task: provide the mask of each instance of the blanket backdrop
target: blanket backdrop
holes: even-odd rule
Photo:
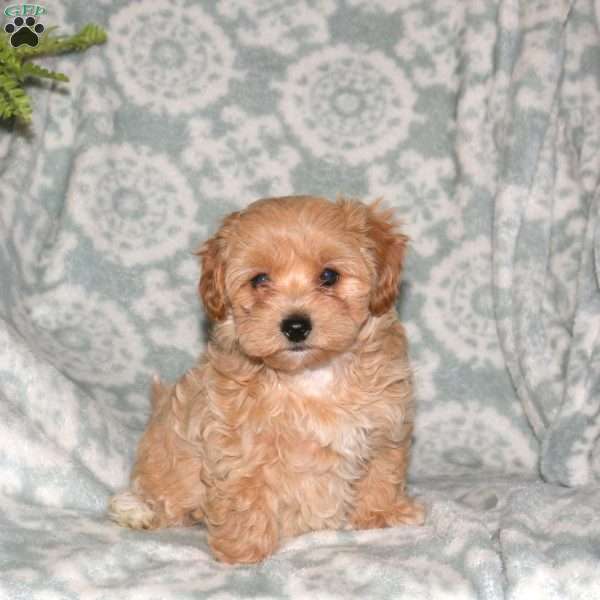
[[[107,27],[109,42],[85,53],[48,60],[46,65],[70,74],[69,86],[31,86],[35,119],[29,131],[7,124],[0,128],[0,597],[13,599],[372,598],[582,599],[600,597],[600,488],[600,196],[600,36],[592,0],[445,0],[145,1],[49,2],[40,21],[69,33],[90,20]],[[136,444],[149,413],[148,388],[153,373],[172,381],[195,362],[208,334],[195,289],[199,271],[193,252],[225,214],[259,197],[294,193],[385,199],[400,215],[413,242],[397,308],[407,326],[417,387],[418,410],[410,485],[429,507],[426,526],[359,532],[318,532],[294,539],[260,566],[230,568],[210,558],[203,527],[145,533],[119,529],[105,518],[108,495],[126,486]]]

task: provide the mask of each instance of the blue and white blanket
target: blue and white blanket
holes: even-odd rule
[[[39,21],[69,33],[90,20],[107,27],[109,43],[86,52],[47,60],[47,65],[70,75],[69,85],[32,86],[35,119],[29,131],[7,125],[0,128],[0,598],[14,599],[360,598],[577,600],[600,597],[600,443],[600,32],[592,0],[431,0],[225,0],[211,1],[171,0],[74,2],[51,0]],[[145,533],[119,529],[105,518],[108,495],[126,485],[135,447],[149,412],[148,389],[152,373],[172,381],[195,361],[205,342],[206,326],[196,294],[198,265],[192,253],[227,213],[258,197],[294,193],[379,198],[397,209],[413,242],[398,307],[407,326],[416,376],[418,410],[411,475],[412,490],[428,504],[426,526],[359,532],[316,532],[293,540],[260,566],[230,568],[211,559],[202,527]]]

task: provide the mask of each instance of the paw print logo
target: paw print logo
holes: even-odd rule
[[[39,39],[39,35],[42,34],[45,28],[41,23],[36,23],[36,19],[30,16],[25,19],[17,15],[11,23],[7,23],[4,28],[5,32],[10,34],[10,44],[15,48],[25,44],[34,47],[38,45]]]

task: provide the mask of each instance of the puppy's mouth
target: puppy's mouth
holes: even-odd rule
[[[288,351],[295,352],[301,352],[305,351],[310,350],[310,346],[309,346],[305,344],[297,344],[287,349]]]
[[[286,371],[292,371],[318,364],[329,357],[329,353],[313,345],[302,343],[298,343],[291,345],[291,344],[262,359],[266,365],[277,370]]]

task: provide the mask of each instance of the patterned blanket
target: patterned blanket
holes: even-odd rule
[[[107,27],[109,43],[84,53],[46,61],[49,67],[69,73],[71,83],[33,86],[34,122],[29,130],[3,125],[0,130],[0,597],[9,599],[376,598],[574,599],[599,597],[600,498],[600,195],[600,34],[593,0],[431,0],[232,0],[52,1],[38,21],[69,33],[90,20]],[[426,526],[355,532],[317,532],[292,540],[268,561],[253,567],[225,567],[210,558],[203,527],[138,533],[117,528],[105,517],[108,496],[126,485],[135,447],[149,413],[148,386],[153,373],[173,381],[197,359],[208,333],[196,294],[198,264],[192,253],[227,213],[258,197],[294,193],[383,199],[399,213],[412,242],[398,309],[407,327],[416,379],[418,408],[410,486],[429,508]]]

